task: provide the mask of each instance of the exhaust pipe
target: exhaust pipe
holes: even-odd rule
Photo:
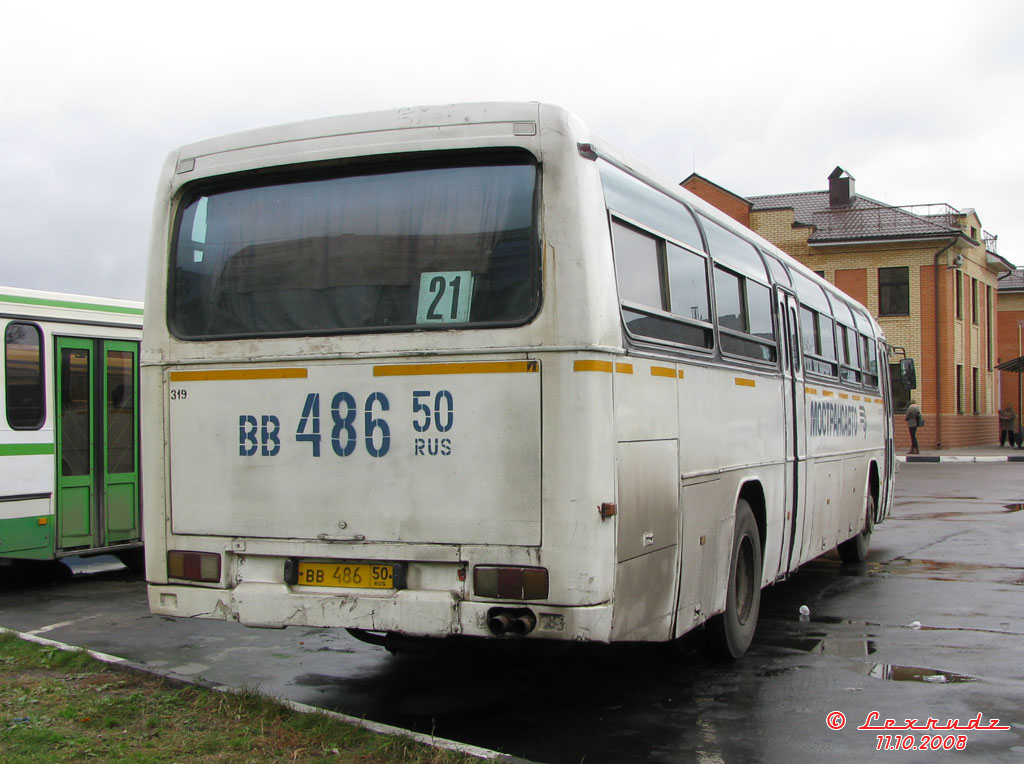
[[[525,636],[534,630],[537,622],[536,617],[530,610],[522,608],[511,609],[499,608],[494,608],[489,611],[487,621],[488,630],[495,636]]]
[[[488,618],[487,625],[492,634],[496,636],[501,636],[507,633],[512,623],[512,619],[507,613],[496,611],[491,614]]]
[[[510,627],[511,632],[518,636],[523,636],[531,632],[536,627],[536,618],[532,612],[527,611],[513,620]]]

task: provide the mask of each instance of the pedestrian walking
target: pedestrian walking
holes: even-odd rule
[[[999,442],[1001,448],[1007,440],[1011,449],[1015,444],[1015,435],[1017,431],[1017,415],[1012,405],[1008,404],[1003,408],[999,410],[999,423],[1000,427]]]
[[[924,418],[919,407],[914,399],[911,399],[910,404],[906,411],[905,417],[909,430],[911,441],[911,449],[907,454],[919,454],[919,447],[917,437],[917,429],[924,426]]]

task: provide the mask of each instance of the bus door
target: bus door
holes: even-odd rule
[[[805,482],[804,467],[806,456],[803,374],[797,300],[793,294],[777,288],[777,297],[779,332],[782,338],[782,348],[784,383],[786,478],[786,517],[781,539],[782,547],[780,551],[778,576],[784,575],[795,565],[792,558],[797,530],[802,526],[800,514],[804,498],[802,494]]]
[[[121,542],[139,539],[138,398],[138,342],[56,337],[55,388],[57,499],[57,551],[105,547]]]

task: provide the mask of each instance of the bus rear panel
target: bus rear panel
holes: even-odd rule
[[[668,641],[723,616],[738,621],[727,638],[734,656],[746,649],[757,616],[756,599],[737,605],[732,583],[744,569],[754,593],[823,551],[867,535],[888,510],[892,433],[876,360],[885,342],[867,314],[783,254],[601,143],[570,113],[539,104],[479,104],[340,117],[228,136],[185,147],[168,158],[156,207],[142,362],[149,596],[152,611],[173,616],[220,618],[256,627],[336,626],[372,637],[474,637],[592,641]],[[854,355],[830,360],[837,343],[808,348],[800,339],[833,326],[833,314]]]

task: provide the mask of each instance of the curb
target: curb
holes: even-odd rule
[[[537,764],[527,760],[488,749],[367,720],[274,696],[267,696],[286,707],[300,713],[319,714],[376,733],[400,738],[484,760],[498,762],[502,764]],[[23,640],[69,652],[82,652],[103,663],[134,672],[158,676],[176,685],[190,685],[227,693],[242,692],[237,688],[206,680],[199,680],[173,672],[157,669],[119,657],[0,626],[0,634],[11,634]]]
[[[897,461],[908,463],[937,463],[941,462],[952,463],[997,463],[1024,462],[1024,455],[998,456],[973,456],[955,455],[943,456],[921,455],[905,455],[896,457]]]

